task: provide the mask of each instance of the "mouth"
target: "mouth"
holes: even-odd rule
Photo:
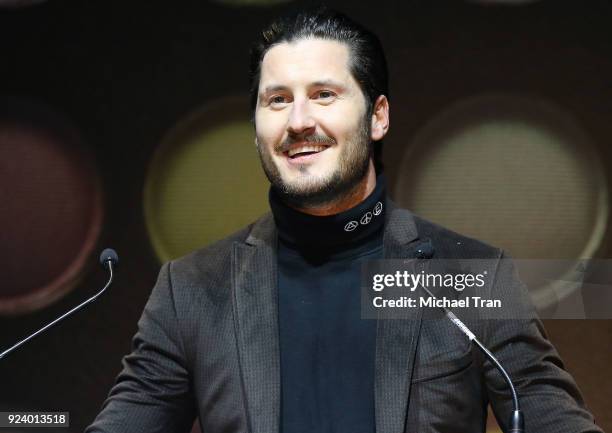
[[[313,144],[309,143],[295,146],[282,153],[288,158],[291,163],[298,162],[303,163],[311,160],[326,149],[331,146],[319,144]]]

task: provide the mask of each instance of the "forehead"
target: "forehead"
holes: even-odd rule
[[[349,66],[349,59],[350,55],[348,46],[344,43],[334,40],[328,40],[317,38],[308,38],[278,44],[269,49],[262,60],[261,69],[260,87],[271,82],[277,82],[288,85],[297,84],[306,81],[314,81],[328,79],[333,79],[348,82],[353,81]]]

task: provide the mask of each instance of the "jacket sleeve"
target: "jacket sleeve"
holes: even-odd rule
[[[132,341],[132,352],[123,359],[123,369],[103,406],[102,410],[91,426],[86,429],[86,433],[152,433],[159,432],[170,433],[189,432],[195,417],[194,401],[190,383],[190,375],[186,364],[185,355],[179,328],[180,320],[177,316],[173,295],[170,270],[172,265],[168,263],[162,267],[157,282],[145,307],[138,324],[138,330]]]
[[[493,353],[507,371],[516,388],[521,409],[525,419],[525,431],[542,433],[562,431],[568,433],[591,432],[603,433],[595,424],[593,417],[587,408],[574,380],[565,369],[557,352],[547,337],[542,323],[538,317],[525,286],[520,280],[514,266],[509,258],[502,254],[492,287],[491,299],[501,299],[506,319],[494,319],[486,321],[483,342]],[[485,385],[491,405],[501,427],[506,431],[513,407],[510,390],[500,374],[488,360],[484,362]]]

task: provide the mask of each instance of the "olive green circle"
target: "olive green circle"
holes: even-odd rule
[[[144,200],[144,212],[146,225],[154,251],[162,262],[184,255],[193,250],[223,238],[251,222],[268,210],[267,193],[269,185],[261,168],[254,141],[254,129],[249,119],[248,105],[243,98],[224,98],[210,103],[172,128],[156,151],[150,165],[145,183]]]

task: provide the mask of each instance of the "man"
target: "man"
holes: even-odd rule
[[[390,127],[386,64],[378,38],[344,16],[322,8],[281,18],[270,26],[252,52],[252,100],[255,117],[256,143],[264,171],[271,182],[270,201],[272,212],[229,238],[164,265],[139,323],[132,353],[124,359],[124,367],[102,411],[87,432],[187,432],[198,415],[203,432],[296,433],[300,432],[371,433],[483,431],[489,401],[503,426],[510,419],[511,394],[495,368],[472,350],[470,344],[449,321],[423,320],[423,309],[413,309],[404,320],[362,320],[360,313],[360,267],[366,259],[413,258],[426,242],[440,258],[485,258],[500,263],[490,288],[491,294],[512,288],[519,299],[524,293],[501,251],[433,225],[397,207],[387,199],[380,161],[380,143]],[[515,381],[525,415],[527,432],[599,432],[571,377],[566,372],[529,305],[517,313],[528,319],[474,323],[473,330],[501,361]]]

